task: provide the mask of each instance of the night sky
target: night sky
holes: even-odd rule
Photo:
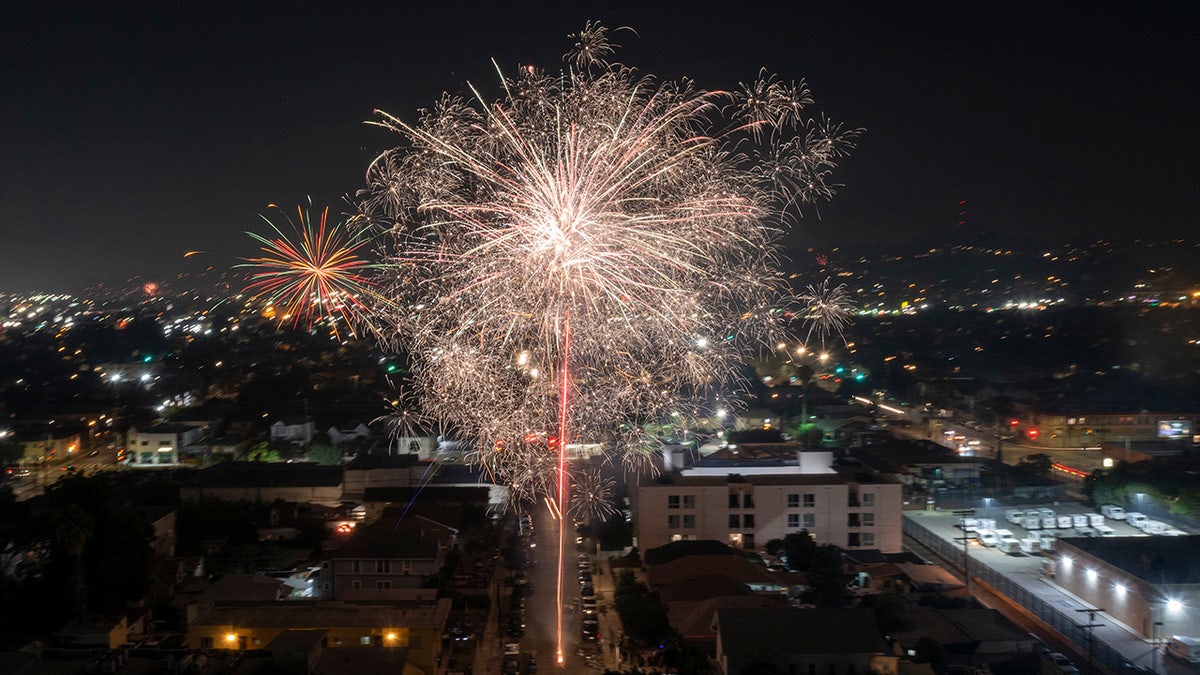
[[[463,92],[469,80],[492,95],[499,89],[490,58],[508,72],[524,62],[556,70],[574,32],[589,18],[638,31],[615,33],[620,61],[665,78],[691,76],[705,88],[732,88],[765,66],[788,79],[807,79],[819,110],[867,132],[838,175],[842,194],[802,222],[787,243],[795,250],[938,237],[967,241],[985,229],[1054,242],[1197,236],[1200,220],[1200,2],[874,3],[611,2],[475,3],[435,2],[328,3],[98,2],[8,1],[0,9],[0,291],[72,291],[137,276],[170,281],[179,271],[229,267],[257,250],[245,230],[267,231],[259,216],[270,202],[294,206],[306,196],[343,212],[342,198],[360,188],[368,161],[396,141],[389,133],[363,124],[377,107],[410,120],[444,90]],[[959,226],[960,199],[967,202],[966,224]]]

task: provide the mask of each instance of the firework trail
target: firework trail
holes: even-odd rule
[[[331,225],[328,220],[328,207],[322,210],[315,225],[307,209],[297,205],[298,223],[287,216],[291,236],[265,216],[261,216],[278,236],[272,239],[252,232],[247,233],[262,245],[263,257],[246,259],[241,266],[254,268],[246,290],[254,294],[251,300],[262,299],[278,307],[279,324],[291,320],[293,325],[310,324],[322,318],[331,320],[338,315],[351,327],[361,319],[366,306],[363,300],[372,295],[373,282],[363,275],[375,265],[360,256],[360,251],[370,243],[369,230],[359,225],[355,219]],[[268,208],[280,208],[271,203]]]
[[[378,287],[388,301],[372,319],[389,347],[411,354],[415,391],[427,411],[477,444],[477,459],[501,482],[523,496],[541,489],[531,468],[557,459],[557,511],[566,513],[566,454],[571,438],[607,445],[613,461],[646,462],[643,426],[676,413],[702,410],[712,392],[738,387],[745,356],[786,336],[786,284],[777,268],[777,241],[795,208],[832,195],[829,174],[859,133],[807,116],[808,89],[765,74],[733,93],[701,89],[690,81],[662,82],[606,60],[613,50],[604,27],[590,23],[578,34],[567,74],[548,75],[531,66],[502,81],[503,93],[491,103],[474,87],[472,99],[445,95],[413,124],[382,112],[375,123],[400,135],[401,145],[372,162],[360,200],[363,216],[387,235]],[[559,435],[556,459],[546,443],[525,441]]]
[[[803,320],[808,326],[806,341],[810,340],[814,332],[818,336],[823,352],[827,336],[835,334],[841,339],[845,325],[851,322],[857,309],[844,284],[831,287],[830,280],[826,279],[818,285],[809,285],[799,299],[803,306],[802,315]]]

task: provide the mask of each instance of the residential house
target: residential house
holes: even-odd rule
[[[273,422],[270,427],[270,439],[286,441],[298,445],[306,445],[311,444],[315,433],[315,424],[311,419],[297,418],[282,418]]]
[[[126,435],[126,444],[125,465],[136,468],[175,466],[180,463],[185,448],[199,441],[206,431],[206,427],[176,423],[160,423],[139,427],[135,426],[130,428]]]
[[[771,664],[776,672],[829,675],[864,675],[868,673],[873,656],[884,653],[885,647],[871,610],[860,608],[738,608],[717,610],[713,624],[716,631],[716,659],[724,675],[737,675],[745,672],[748,665],[756,663]]]
[[[422,516],[393,516],[356,528],[347,542],[329,554],[329,559],[322,563],[320,578],[320,598],[351,601],[385,601],[410,597],[410,590],[427,586],[441,571],[448,551],[454,547],[456,530]]]

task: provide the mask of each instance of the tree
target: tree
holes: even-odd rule
[[[788,568],[794,571],[807,571],[810,567],[817,550],[815,541],[806,529],[798,533],[791,533],[785,536],[782,540],[778,539],[768,541],[766,545],[767,552],[780,558],[784,561]]]
[[[280,454],[277,450],[273,449],[267,441],[263,441],[253,446],[246,456],[246,461],[259,462],[276,462],[280,461]]]
[[[1045,477],[1050,475],[1054,463],[1052,459],[1049,455],[1042,453],[1034,453],[1021,458],[1018,464],[1019,467],[1027,470],[1040,476]]]
[[[307,455],[308,460],[317,464],[333,466],[342,464],[343,452],[339,447],[331,444],[313,444],[308,448]]]

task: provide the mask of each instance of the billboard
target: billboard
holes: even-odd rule
[[[1192,433],[1191,423],[1190,420],[1162,420],[1157,423],[1157,431],[1156,436],[1160,438],[1177,438],[1190,437]]]

